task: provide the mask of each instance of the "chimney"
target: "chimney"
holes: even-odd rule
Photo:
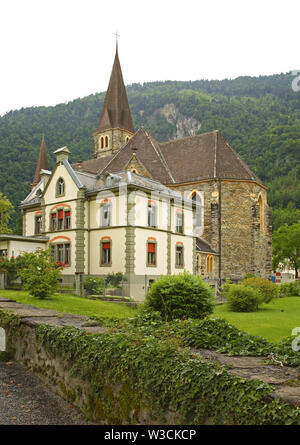
[[[62,162],[64,160],[68,160],[70,152],[68,148],[66,146],[61,148],[60,148],[53,152],[56,156],[56,162],[57,164]]]

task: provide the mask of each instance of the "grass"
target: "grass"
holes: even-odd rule
[[[62,313],[78,314],[93,317],[101,317],[116,318],[120,319],[130,317],[134,315],[136,309],[123,304],[113,303],[87,299],[70,294],[66,294],[60,293],[55,295],[48,299],[42,300],[37,299],[29,295],[29,293],[24,291],[0,290],[0,297],[10,298],[20,303],[29,304],[38,308],[43,308],[52,309]]]
[[[300,297],[286,297],[284,298],[278,298],[272,301],[268,304],[263,304],[258,312],[241,313],[229,311],[226,304],[216,306],[215,311],[212,316],[214,318],[222,318],[224,319],[241,330],[253,335],[258,335],[269,341],[278,342],[284,338],[290,336],[293,328],[300,326]]]
[[[259,311],[247,313],[230,312],[226,304],[216,306],[215,311],[212,315],[213,318],[223,318],[241,330],[253,335],[258,335],[272,342],[278,342],[284,338],[290,336],[293,328],[300,326],[300,297],[286,297],[273,300],[271,303],[262,305]],[[29,293],[24,291],[0,290],[0,297],[12,298],[20,303],[32,305],[39,308],[43,308],[52,309],[62,313],[67,313],[85,315],[91,317],[103,317],[123,319],[134,315],[136,309],[121,303],[113,303],[100,300],[87,299],[70,294],[56,294],[49,299],[43,300],[39,300],[29,295]]]

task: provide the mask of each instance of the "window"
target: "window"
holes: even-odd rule
[[[196,229],[199,229],[202,225],[202,200],[198,193],[195,190],[192,195],[192,201],[197,204],[196,209]]]
[[[109,141],[109,140],[108,136],[105,136],[105,147],[108,147]]]
[[[51,255],[52,261],[61,263],[65,265],[65,266],[69,266],[71,263],[70,243],[60,243],[58,244],[52,244],[51,247]]]
[[[261,195],[259,195],[259,201],[258,199],[259,207],[259,216],[260,226],[260,230],[263,231],[264,227],[264,215],[263,200]]]
[[[57,247],[57,261],[63,263],[64,261],[64,245],[62,244],[58,244]]]
[[[104,240],[106,241],[101,241],[101,265],[104,266],[110,266],[111,264],[111,241],[108,241]]]
[[[65,220],[64,227],[65,229],[69,229],[71,226],[70,211],[66,211],[65,214]]]
[[[154,242],[147,242],[147,266],[156,266],[156,243]]]
[[[197,254],[196,259],[196,270],[199,274],[201,271],[201,258],[200,254]]]
[[[66,265],[69,265],[71,261],[70,254],[70,244],[65,244],[65,256],[64,261]]]
[[[57,193],[57,196],[63,196],[65,193],[65,183],[63,179],[62,178],[58,178],[60,179],[57,181],[57,185],[56,189]]]
[[[179,233],[183,233],[183,220],[184,216],[182,211],[180,210],[176,210],[176,232]]]
[[[51,260],[54,261],[55,261],[55,249],[56,251],[55,245],[51,245]]]
[[[37,215],[35,218],[35,234],[39,234],[41,233],[42,225],[42,217],[41,215]]]
[[[180,267],[180,268],[184,266],[183,245],[176,245],[176,267]]]
[[[129,137],[127,136],[125,139],[126,144],[129,140]]]
[[[56,229],[56,225],[57,213],[55,212],[56,213],[52,213],[51,216],[50,229],[51,231],[55,231]]]
[[[1,249],[0,252],[0,258],[3,257],[7,257],[8,253],[7,249]]]
[[[213,273],[214,267],[214,259],[212,255],[208,255],[206,259],[206,267],[207,273]]]
[[[63,210],[59,210],[58,213],[58,230],[62,230],[64,226],[63,224],[64,218],[64,212]]]
[[[101,137],[100,142],[102,150],[104,147],[104,137]]]
[[[70,210],[58,209],[50,214],[50,231],[62,230],[71,228],[71,214]]]
[[[157,209],[156,205],[152,203],[148,203],[148,217],[147,224],[148,222],[148,227],[151,227],[156,228],[157,210]]]
[[[102,227],[106,227],[111,225],[111,204],[109,203],[104,203],[106,204],[102,204],[100,210],[100,217],[101,225]]]

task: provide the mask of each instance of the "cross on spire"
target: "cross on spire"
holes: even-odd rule
[[[114,33],[113,34],[115,35],[116,39],[116,49],[118,49],[118,37],[120,37],[120,36],[117,31]]]

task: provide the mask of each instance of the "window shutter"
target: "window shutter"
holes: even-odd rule
[[[70,211],[66,211],[68,212],[65,212],[65,216],[70,216]]]
[[[155,243],[148,243],[148,253],[155,253]]]
[[[110,247],[110,243],[103,243],[102,245],[103,249],[109,249]]]

